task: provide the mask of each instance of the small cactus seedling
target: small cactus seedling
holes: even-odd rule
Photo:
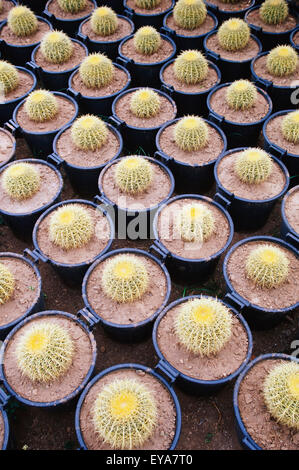
[[[182,52],[176,59],[174,63],[174,72],[177,79],[181,82],[187,84],[197,84],[203,81],[207,77],[208,73],[208,62],[201,52],[196,50],[188,50]]]
[[[155,399],[148,387],[138,380],[132,379],[115,379],[110,383],[105,385],[98,395],[94,405],[93,414],[93,420],[95,429],[101,438],[112,447],[116,449],[132,449],[143,445],[153,433],[157,422],[157,409]]]
[[[37,19],[35,15],[28,7],[19,5],[15,7],[10,10],[7,19],[7,23],[9,28],[16,36],[23,37],[29,36],[35,32],[38,27],[38,23]]]
[[[135,0],[135,5],[140,8],[150,10],[156,8],[161,2],[161,0]]]
[[[220,27],[218,31],[217,36],[220,46],[224,49],[228,51],[236,51],[244,49],[247,45],[249,41],[250,37],[250,29],[246,22],[238,18],[231,18],[223,23]]]
[[[24,375],[34,382],[50,383],[55,381],[66,373],[72,362],[73,353],[74,349],[73,342],[67,330],[56,323],[48,321],[49,322],[41,322],[28,327],[24,333],[19,338],[16,348],[16,352],[17,364]]]
[[[115,12],[110,8],[106,6],[101,6],[103,7],[96,8],[92,14],[90,20],[91,28],[95,34],[102,36],[108,36],[114,34],[117,29],[118,25],[118,18]]]
[[[31,198],[35,194],[36,194],[40,187],[40,174],[35,165],[28,163],[24,163],[20,162],[9,166],[3,173],[2,180],[2,186],[5,193],[11,198],[17,200],[23,200]]]
[[[281,77],[287,76],[292,74],[296,71],[298,64],[298,55],[294,48],[288,45],[278,46],[270,51],[267,57],[266,67],[271,75]]]
[[[159,94],[152,90],[148,88],[141,88],[133,93],[130,102],[130,108],[132,113],[136,116],[140,118],[150,118],[155,116],[159,114],[161,104]]]
[[[100,148],[107,142],[108,134],[107,126],[101,119],[96,116],[90,115],[84,115],[77,119],[74,123],[71,128],[71,136],[72,140],[76,147],[82,150],[89,150],[94,151]]]
[[[150,26],[144,26],[139,28],[137,32],[135,33],[134,38],[134,45],[136,49],[140,54],[147,55],[151,55],[156,52],[160,48],[161,44],[161,37],[158,31],[154,27]]]
[[[295,111],[288,113],[284,118],[282,122],[282,131],[283,135],[286,140],[295,144],[299,144],[299,111]]]
[[[247,110],[251,108],[255,105],[257,97],[257,93],[255,85],[250,82],[251,81],[241,79],[234,82],[227,88],[226,97],[226,101],[230,108],[236,111],[242,111]]]
[[[271,173],[273,165],[271,157],[264,151],[258,148],[250,148],[240,153],[236,159],[234,171],[242,182],[249,184],[258,184],[262,182],[267,180]]]
[[[265,0],[259,10],[259,15],[263,22],[267,24],[274,25],[280,24],[284,22],[288,16],[289,12],[288,5],[285,0]]]
[[[11,297],[14,291],[15,284],[15,280],[13,275],[9,269],[2,263],[0,263],[0,305],[2,305],[6,303]]]
[[[58,103],[56,98],[54,94],[46,90],[36,90],[29,94],[25,102],[25,111],[29,118],[34,121],[39,122],[43,122],[51,120],[55,117],[58,111]]]
[[[246,273],[249,279],[253,281],[258,286],[269,289],[274,288],[282,284],[287,278],[289,270],[289,260],[283,251],[279,248],[269,244],[265,244],[252,250],[248,256],[246,262]]]
[[[201,203],[185,204],[178,215],[177,222],[176,221],[178,232],[182,240],[186,242],[194,242],[201,243],[209,239],[214,231],[215,223],[213,215],[211,211]]]
[[[58,0],[58,4],[61,9],[66,12],[69,13],[75,14],[80,12],[81,11],[85,8],[87,4],[86,0]]]
[[[73,53],[73,44],[71,40],[64,32],[60,31],[51,31],[46,33],[41,42],[40,49],[42,54],[47,61],[51,63],[60,64],[67,62],[71,57]]]
[[[175,332],[180,342],[188,351],[201,356],[210,356],[218,353],[224,346],[231,337],[232,316],[228,308],[219,301],[213,298],[208,298],[202,297],[189,300],[182,305],[175,319]]]
[[[5,61],[0,61],[0,92],[6,94],[16,89],[19,83],[19,75],[18,71],[15,66]]]
[[[174,136],[176,145],[183,150],[190,152],[197,151],[202,148],[205,147],[208,141],[209,130],[207,125],[203,119],[199,117],[189,115],[191,116],[186,116],[178,121],[174,129]]]
[[[174,19],[176,24],[182,28],[188,30],[193,30],[199,27],[204,22],[206,18],[207,12],[206,6],[202,0],[178,0],[173,10]]]
[[[141,193],[147,190],[151,183],[153,174],[152,167],[151,163],[147,160],[139,156],[129,156],[124,158],[116,165],[115,172],[115,180],[118,187],[124,192],[132,194]]]
[[[67,204],[67,205],[60,207],[54,211],[50,219],[49,230],[50,239],[54,244],[67,251],[85,246],[89,242],[93,235],[94,231],[94,223],[91,216],[87,210],[87,209],[78,204]]]
[[[105,294],[114,301],[121,303],[133,302],[141,298],[148,288],[148,272],[142,260],[136,256],[129,254],[120,254],[107,261],[107,263],[103,271],[102,280],[102,287]]]
[[[105,86],[111,83],[113,79],[114,73],[114,67],[112,61],[107,57],[103,54],[97,53],[93,53],[86,57],[83,61],[80,66],[79,71],[80,77],[86,87],[91,88],[100,88]]]

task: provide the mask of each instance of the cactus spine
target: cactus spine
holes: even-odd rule
[[[94,151],[100,148],[107,142],[108,136],[108,132],[106,124],[102,120],[96,116],[90,115],[82,116],[75,121],[71,128],[71,136],[72,140],[76,147],[82,150],[89,150]]]
[[[242,182],[249,184],[258,184],[262,182],[267,180],[270,175],[272,171],[273,166],[271,157],[264,151],[258,148],[249,148],[239,154],[236,160],[235,165],[235,172]]]
[[[58,111],[58,103],[56,98],[54,94],[48,91],[44,90],[36,90],[31,93],[26,99],[25,104],[25,111],[30,119],[37,122],[43,122],[51,120],[55,117]]]
[[[217,36],[220,46],[224,49],[228,51],[236,51],[244,49],[247,45],[249,41],[250,37],[250,29],[246,22],[238,18],[231,18],[223,23],[220,27],[218,31]]]
[[[31,198],[35,194],[36,194],[40,187],[40,175],[35,165],[21,162],[11,165],[3,172],[2,181],[2,186],[5,193],[11,198],[19,201]]]
[[[51,63],[60,64],[67,62],[71,57],[73,53],[73,44],[71,40],[64,32],[60,31],[51,31],[46,33],[41,42],[40,49],[42,54],[47,61]]]
[[[250,82],[251,81],[241,79],[234,82],[227,88],[226,97],[226,101],[230,108],[236,110],[236,111],[241,110],[243,111],[251,108],[255,105],[257,97],[257,93],[255,85]]]
[[[289,268],[289,260],[283,251],[279,248],[269,244],[264,244],[252,250],[247,258],[245,267],[247,276],[252,281],[258,286],[269,289],[274,288],[282,284],[287,279]]]
[[[155,116],[159,114],[160,108],[160,99],[159,94],[152,90],[148,88],[141,88],[133,93],[130,102],[130,107],[131,111],[136,117],[143,118],[150,118]]]
[[[117,30],[118,24],[118,18],[115,12],[109,7],[103,6],[95,9],[91,16],[90,22],[91,28],[95,34],[102,36],[108,36],[113,34]]]
[[[114,67],[112,61],[107,57],[103,54],[93,53],[86,57],[83,61],[80,66],[79,71],[80,77],[86,87],[91,88],[100,88],[105,86],[111,83],[113,78],[114,72]]]
[[[212,212],[201,203],[193,203],[191,204],[187,204],[181,209],[176,222],[178,232],[182,240],[186,242],[198,243],[202,243],[210,238],[214,230],[215,223],[214,218]]]
[[[174,63],[174,72],[177,79],[181,82],[187,84],[197,84],[203,81],[207,77],[208,73],[208,62],[201,52],[196,50],[188,50],[182,52],[176,59]]]
[[[267,60],[266,65],[269,72],[271,74],[274,76],[282,77],[290,75],[296,72],[298,64],[298,55],[296,51],[291,46],[286,45],[282,46],[278,46],[270,51],[267,56]]]
[[[144,26],[139,28],[137,32],[135,33],[134,38],[134,45],[137,51],[141,54],[147,55],[151,55],[156,52],[160,48],[161,44],[161,37],[158,31],[154,27],[150,26]]]
[[[141,193],[147,190],[151,184],[153,175],[152,167],[151,163],[147,160],[141,157],[137,156],[129,156],[124,158],[116,165],[115,172],[115,180],[118,187],[124,192],[131,194]]]
[[[35,15],[28,7],[19,5],[11,9],[8,14],[7,21],[8,26],[11,31],[17,36],[21,37],[25,37],[29,36],[35,32],[38,27],[38,23],[37,19]]]
[[[274,25],[283,23],[286,19],[288,17],[289,11],[287,2],[284,0],[265,0],[259,10],[259,15],[263,22],[267,24]]]
[[[0,92],[6,94],[16,89],[19,83],[19,76],[18,71],[15,66],[5,61],[0,61]]]
[[[2,263],[0,263],[0,305],[2,305],[9,301],[14,291],[15,285],[15,280],[13,275],[9,269]]]
[[[174,136],[176,145],[183,150],[190,152],[197,151],[202,148],[205,147],[208,141],[209,130],[207,125],[203,119],[199,117],[189,115],[191,116],[186,116],[178,121],[174,129]]]
[[[299,144],[299,111],[295,111],[288,113],[284,118],[282,122],[282,131],[283,135],[286,140],[295,144]]]
[[[86,6],[86,0],[58,0],[58,4],[61,9],[66,12],[74,14],[78,13],[83,10]]]
[[[161,2],[161,0],[135,0],[135,5],[140,8],[150,10],[156,8]]]
[[[183,29],[192,30],[199,27],[204,22],[206,18],[207,12],[206,6],[202,0],[179,0],[176,4],[173,10],[173,14],[175,23]]]

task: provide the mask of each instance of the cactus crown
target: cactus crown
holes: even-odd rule
[[[102,280],[102,287],[105,294],[114,301],[121,303],[133,302],[141,298],[148,288],[148,272],[143,262],[139,257],[129,254],[121,254],[115,256],[108,261],[103,271]]]
[[[286,19],[288,17],[289,11],[287,2],[284,0],[265,0],[259,10],[259,15],[264,23],[274,25],[283,23]]]
[[[206,18],[207,12],[206,6],[202,0],[179,0],[176,4],[173,10],[173,14],[175,22],[177,25],[184,29],[193,30],[198,27],[204,22]]]
[[[118,18],[115,12],[110,8],[106,6],[102,6],[95,9],[91,16],[90,22],[91,28],[95,34],[102,36],[108,36],[113,34],[117,30],[118,24]]]
[[[80,66],[79,71],[80,77],[85,85],[89,88],[100,88],[107,85],[111,83],[114,75],[114,66],[111,60],[103,54],[97,53],[92,53],[84,59]]]
[[[251,81],[241,79],[234,82],[227,88],[226,97],[226,101],[230,108],[236,110],[236,111],[241,110],[243,111],[252,108],[256,102],[257,97],[257,93],[255,85],[250,82]]]
[[[284,118],[282,122],[282,131],[283,135],[286,140],[295,144],[299,144],[299,111],[295,111],[288,113]]]
[[[193,242],[202,243],[210,238],[214,230],[215,223],[213,215],[211,211],[201,203],[195,202],[191,204],[186,204],[180,211],[177,218],[177,229],[180,236],[183,241],[188,242]]]
[[[258,286],[269,289],[277,287],[287,279],[289,268],[289,260],[283,251],[279,248],[269,244],[265,244],[252,250],[247,258],[245,267],[248,278],[254,282]]]
[[[176,145],[183,150],[191,152],[196,151],[206,146],[208,139],[209,132],[208,127],[204,120],[197,116],[186,116],[178,121],[174,129],[174,136]]]
[[[298,63],[298,55],[294,48],[288,45],[278,46],[271,50],[268,55],[266,65],[269,73],[275,76],[281,77],[290,75],[295,73]]]
[[[264,151],[258,148],[249,148],[239,154],[236,160],[234,168],[235,172],[242,182],[250,184],[258,184],[262,182],[267,180],[271,173],[273,165],[271,157]]]
[[[229,339],[231,335],[232,316],[228,308],[219,301],[213,298],[208,298],[202,297],[189,300],[182,305],[175,319],[174,325],[176,335],[181,343],[188,351],[201,356],[210,356],[217,353],[222,349]]]
[[[94,151],[102,147],[106,143],[108,136],[108,132],[106,124],[102,120],[96,116],[90,115],[84,115],[77,119],[73,124],[71,128],[71,136],[72,140],[76,147],[82,150],[90,150]]]
[[[7,19],[7,23],[9,28],[15,35],[20,37],[24,37],[28,36],[32,34],[36,31],[38,27],[38,23],[37,19],[35,15],[28,7],[19,5],[20,6],[16,6],[9,11]]]
[[[228,51],[236,51],[244,49],[247,45],[249,41],[250,37],[250,29],[246,22],[238,18],[231,18],[223,23],[220,27],[218,31],[217,36],[220,46],[224,49]]]
[[[17,364],[24,375],[34,382],[39,382],[50,383],[54,381],[65,374],[71,365],[74,349],[72,340],[69,335],[68,331],[64,328],[53,322],[48,321],[43,323],[33,324],[27,329],[20,338],[16,348]]]
[[[11,198],[17,200],[23,200],[31,198],[35,194],[36,194],[40,187],[40,175],[38,170],[33,164],[20,162],[9,166],[3,173],[2,180],[2,186],[5,193]]]
[[[15,66],[5,61],[0,61],[0,92],[6,94],[14,90],[18,86],[19,82],[19,76],[18,71]]]
[[[182,52],[176,59],[174,63],[174,72],[177,79],[181,82],[187,84],[196,84],[201,82],[207,77],[208,73],[208,62],[201,52],[197,50],[188,50]]]
[[[36,90],[29,94],[25,102],[25,111],[30,119],[37,122],[43,122],[48,121],[54,119],[58,111],[58,103],[56,98],[54,94],[46,90]]]
[[[152,90],[148,88],[141,88],[133,93],[130,102],[130,108],[132,113],[136,116],[140,118],[150,118],[155,116],[159,114],[161,104],[159,94]]]
[[[86,6],[86,0],[58,0],[58,4],[61,9],[66,12],[75,14],[83,10]]]
[[[49,230],[50,240],[56,245],[65,250],[69,250],[79,248],[86,245],[92,237],[94,232],[94,223],[87,209],[78,204],[67,204],[67,205],[60,207],[54,211],[50,219]]]
[[[13,275],[7,267],[2,263],[0,263],[0,305],[6,303],[11,297],[14,291],[15,284],[15,280]]]
[[[161,0],[135,0],[135,4],[137,7],[149,10],[156,8],[161,2]]]
[[[73,44],[71,40],[64,32],[60,31],[51,31],[46,33],[41,42],[40,49],[42,54],[47,61],[51,63],[59,64],[67,62],[73,54]]]
[[[161,37],[158,31],[154,27],[150,26],[144,26],[139,28],[137,32],[135,33],[134,38],[134,45],[137,51],[142,54],[147,55],[151,55],[159,49],[161,45]]]
[[[147,190],[151,184],[153,175],[152,167],[151,163],[147,160],[139,156],[129,156],[124,158],[116,165],[115,172],[115,180],[118,187],[124,192],[132,194],[141,193]]]
[[[93,411],[93,420],[96,431],[104,441],[110,444],[113,448],[120,449],[132,449],[143,444],[152,434],[157,422],[157,412],[156,403],[152,393],[147,386],[136,380],[132,379],[115,379],[110,383],[103,387],[96,400]]]

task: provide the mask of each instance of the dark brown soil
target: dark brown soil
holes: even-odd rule
[[[236,11],[243,10],[251,6],[252,0],[243,0],[239,1],[235,4],[227,3],[225,3],[220,0],[208,0],[207,4],[211,4],[216,6],[220,9],[218,10],[235,12]]]
[[[8,44],[19,45],[29,45],[36,44],[40,42],[45,33],[47,33],[50,29],[49,24],[44,21],[38,19],[38,29],[34,33],[27,37],[19,37],[14,34],[9,28],[7,24],[1,29],[0,37]]]
[[[85,48],[81,45],[77,43],[73,42],[73,51],[72,55],[69,60],[63,63],[55,64],[56,63],[51,63],[45,59],[45,58],[42,54],[40,47],[38,49],[35,55],[35,60],[36,64],[46,71],[57,72],[62,72],[70,70],[76,68],[80,64],[87,54]]]
[[[247,45],[244,49],[237,51],[228,51],[222,48],[219,43],[217,38],[217,34],[215,33],[208,38],[206,45],[208,49],[213,51],[218,54],[219,54],[222,59],[230,60],[231,61],[242,62],[250,60],[257,56],[259,52],[259,46],[256,40],[254,40],[251,36]]]
[[[0,450],[2,449],[4,438],[4,421],[3,416],[1,410],[0,411]]]
[[[1,166],[7,162],[11,157],[13,152],[14,140],[13,136],[7,131],[1,128],[0,129],[0,166]]]
[[[72,79],[72,87],[75,91],[80,92],[82,96],[93,97],[103,97],[111,95],[117,92],[121,92],[128,83],[128,75],[121,69],[115,66],[114,70],[114,74],[113,79],[111,83],[105,86],[98,88],[89,88],[85,85],[80,77],[78,70],[74,75]]]
[[[208,14],[204,22],[198,27],[192,30],[187,30],[178,26],[175,22],[172,14],[170,14],[167,19],[166,24],[169,29],[176,31],[177,35],[187,36],[189,37],[202,35],[206,34],[211,31],[214,27],[215,26],[215,22],[213,18]]]
[[[277,33],[289,31],[296,27],[296,18],[291,15],[289,15],[285,21],[283,23],[274,25],[270,25],[266,23],[264,23],[260,17],[259,13],[259,9],[258,9],[251,11],[247,16],[247,23],[255,25],[261,27],[263,31],[269,32],[273,32]]]
[[[11,101],[18,98],[23,97],[26,93],[30,91],[34,83],[33,78],[30,74],[24,71],[18,70],[19,76],[19,83],[17,87],[13,90],[3,96],[2,94],[1,97],[1,104],[7,102]]]
[[[118,17],[118,26],[115,32],[108,36],[102,36],[95,33],[92,29],[90,24],[90,20],[87,20],[82,26],[81,30],[83,34],[87,36],[90,40],[95,41],[111,42],[119,40],[124,38],[132,34],[133,30],[131,25],[128,20]]]
[[[257,76],[267,80],[273,83],[274,85],[288,87],[294,86],[295,82],[299,80],[299,60],[296,71],[292,74],[285,77],[280,77],[274,76],[268,72],[266,65],[267,55],[265,55],[258,58],[254,63],[253,67],[255,72]]]
[[[286,202],[284,207],[287,220],[289,224],[296,233],[299,234],[299,186],[295,186],[286,196]]]
[[[164,69],[163,75],[163,79],[167,85],[171,85],[176,90],[181,91],[185,93],[200,93],[207,90],[220,83],[216,70],[211,66],[209,65],[208,69],[208,73],[207,77],[197,84],[187,84],[183,83],[176,78],[174,72],[174,63],[172,63]]]
[[[137,13],[144,15],[150,15],[157,14],[163,12],[168,9],[172,6],[172,0],[161,0],[160,4],[155,8],[150,10],[144,9],[137,6],[136,5],[134,0],[127,0],[127,6],[132,9]]]
[[[299,31],[294,34],[293,39],[295,45],[299,46]]]
[[[9,12],[15,5],[10,1],[6,0],[3,0],[2,3],[2,10],[0,14],[0,21],[6,20]],[[0,443],[0,448],[1,446],[1,441]]]
[[[79,19],[85,17],[90,14],[91,14],[94,9],[94,4],[89,0],[87,0],[87,4],[85,8],[81,11],[77,13],[70,13],[66,12],[59,7],[57,0],[52,0],[48,7],[48,11],[51,13],[57,18],[66,20],[67,19]]]
[[[166,60],[172,55],[173,51],[173,47],[170,41],[162,38],[160,47],[157,51],[150,55],[142,54],[137,51],[134,44],[134,37],[125,41],[121,48],[122,55],[135,61],[135,63],[152,64],[158,63]]]
[[[299,143],[296,144],[292,142],[287,141],[284,137],[282,133],[281,126],[282,122],[286,115],[281,115],[270,119],[266,127],[266,135],[271,142],[277,145],[281,148],[295,155],[299,155]]]

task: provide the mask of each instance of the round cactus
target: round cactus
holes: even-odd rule
[[[2,186],[5,193],[11,198],[17,200],[23,200],[31,198],[35,194],[36,194],[40,187],[40,175],[37,169],[34,164],[20,162],[9,166],[3,173],[2,180]]]
[[[86,57],[83,61],[80,66],[79,71],[80,77],[86,87],[91,88],[100,88],[105,86],[111,83],[113,79],[114,73],[114,66],[111,60],[103,54],[97,53],[93,53]]]
[[[161,104],[159,94],[152,90],[148,88],[141,88],[133,93],[130,102],[130,108],[132,113],[136,116],[140,118],[150,118],[155,116],[159,113]]]
[[[150,26],[144,26],[139,28],[137,32],[135,33],[134,38],[134,45],[137,51],[141,54],[147,55],[151,55],[159,49],[161,45],[161,37],[158,31],[154,27]]]
[[[0,92],[6,94],[16,89],[19,83],[19,75],[18,71],[15,66],[5,61],[0,61]]]
[[[250,82],[251,81],[241,79],[234,82],[227,88],[226,97],[226,101],[230,108],[236,110],[236,111],[241,110],[243,111],[252,108],[256,102],[257,97],[257,93],[255,85]]]
[[[223,23],[220,27],[218,31],[217,36],[220,46],[224,49],[228,51],[236,51],[244,49],[247,45],[249,41],[250,37],[250,29],[246,22],[238,18],[231,18]]]
[[[139,257],[129,254],[120,254],[107,261],[107,263],[103,271],[102,280],[102,289],[107,296],[116,302],[123,303],[133,302],[141,298],[148,288],[148,272],[143,262]]]
[[[93,414],[93,421],[95,429],[99,436],[112,447],[116,449],[132,449],[138,446],[142,446],[153,433],[157,422],[157,410],[155,400],[149,388],[140,381],[133,379],[115,379],[104,387],[98,395],[94,405]]]
[[[173,14],[175,23],[183,29],[192,30],[199,27],[205,21],[207,14],[207,10],[205,5],[202,0],[178,0],[173,10]]]
[[[124,158],[116,165],[115,172],[115,180],[118,187],[124,192],[132,194],[141,193],[147,190],[150,185],[151,185],[153,173],[151,163],[147,160],[139,156],[129,156]]]
[[[60,64],[67,62],[71,57],[73,53],[73,44],[71,40],[64,32],[60,31],[51,31],[46,33],[41,42],[40,49],[42,54],[47,61],[51,63]]]
[[[96,8],[92,14],[90,20],[91,28],[95,34],[102,36],[108,36],[114,34],[117,29],[118,25],[118,18],[115,12],[110,8],[106,6],[101,6],[103,7]]]
[[[87,4],[86,0],[58,0],[58,4],[61,9],[66,12],[69,13],[75,14],[80,12],[80,11],[84,10]]]
[[[150,10],[156,8],[161,2],[161,0],[135,0],[135,5],[140,8]]]
[[[278,46],[270,51],[267,57],[266,67],[271,75],[281,77],[287,76],[292,74],[296,71],[298,63],[298,55],[296,51],[291,46],[286,45],[282,46]]]
[[[197,84],[201,82],[207,77],[208,73],[208,62],[201,52],[196,50],[188,50],[182,52],[176,59],[174,63],[174,72],[177,79],[181,82],[187,84]]]
[[[246,273],[249,279],[253,281],[258,286],[269,289],[277,287],[287,279],[289,268],[289,262],[287,257],[283,251],[279,248],[269,244],[265,244],[252,250],[246,260]]]
[[[13,8],[9,11],[7,19],[7,23],[9,28],[16,36],[23,37],[29,36],[37,30],[38,26],[38,21],[35,15],[28,7],[19,5]]]
[[[4,304],[9,301],[14,291],[15,284],[15,280],[13,275],[7,267],[2,263],[0,263],[0,305]]]
[[[288,113],[284,118],[282,122],[282,131],[283,135],[286,140],[295,144],[299,144],[299,111],[295,111]]]
[[[267,180],[271,173],[273,165],[271,157],[264,151],[258,148],[250,148],[240,153],[236,159],[234,171],[242,182],[249,184],[258,184],[262,182]]]
[[[175,126],[174,131],[174,136],[176,145],[180,148],[185,151],[193,152],[205,147],[208,141],[209,130],[207,125],[203,119],[199,117],[195,116],[186,116],[179,120]]]
[[[50,240],[56,245],[65,250],[72,250],[86,245],[92,237],[94,232],[94,223],[91,216],[87,210],[87,209],[78,204],[67,204],[67,205],[60,207],[53,212],[51,218],[50,217],[49,231]]]
[[[191,204],[186,204],[180,211],[178,215],[176,223],[178,232],[182,240],[186,242],[191,242],[202,243],[210,238],[214,230],[215,224],[214,217],[211,211],[206,207],[203,204],[195,202]]]
[[[27,376],[31,381],[36,382],[48,383],[53,382],[65,374],[69,368],[72,362],[73,352],[74,351],[73,342],[66,329],[53,322],[48,321],[38,323],[28,327],[24,333],[19,338],[16,348],[17,365],[25,376]]]
[[[56,98],[54,94],[46,90],[36,90],[29,94],[25,102],[25,111],[29,118],[34,121],[39,122],[43,122],[51,120],[55,117],[58,111],[58,103]]]
[[[289,11],[287,2],[284,0],[265,0],[259,10],[259,15],[263,22],[267,24],[274,25],[283,23],[286,19],[288,17]]]
[[[174,322],[175,332],[179,341],[188,351],[201,356],[210,356],[218,353],[230,339],[231,335],[232,316],[228,308],[219,301],[213,298],[208,298],[202,297],[189,300],[181,306]]]
[[[71,136],[72,140],[76,147],[82,150],[90,150],[94,151],[100,148],[107,142],[108,136],[108,132],[106,124],[102,120],[96,116],[90,115],[84,115],[77,119],[73,124],[71,128]]]

